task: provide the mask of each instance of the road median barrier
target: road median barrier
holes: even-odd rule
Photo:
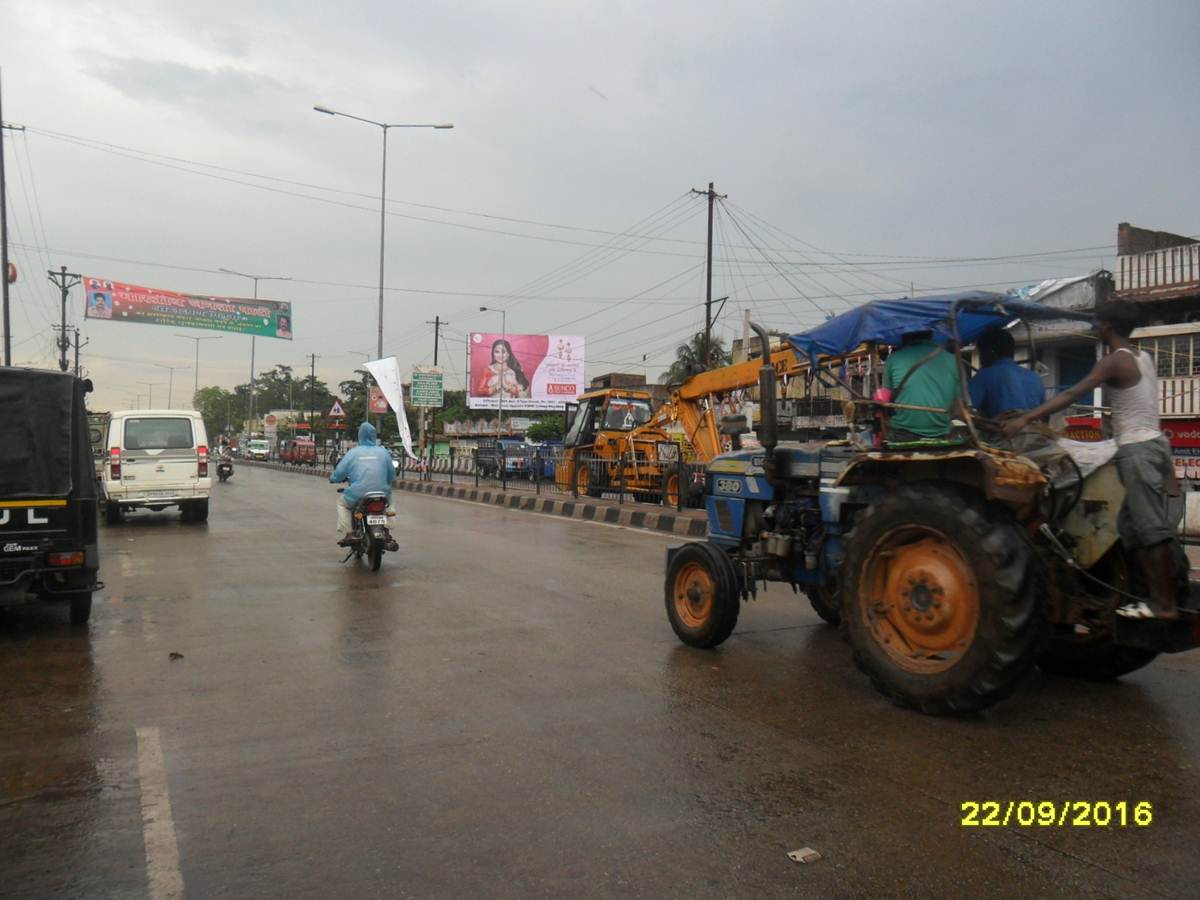
[[[447,481],[397,480],[392,489],[518,510],[558,516],[580,521],[588,521],[686,537],[703,537],[706,533],[706,521],[699,511],[680,512],[649,504],[617,504],[610,501],[565,497],[560,498],[494,487],[453,484]],[[300,466],[282,463],[241,460],[240,464],[254,467],[328,478],[331,469],[318,466]]]

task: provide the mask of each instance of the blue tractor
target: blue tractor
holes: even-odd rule
[[[768,364],[760,370],[759,448],[738,449],[745,422],[726,422],[736,448],[709,463],[706,483],[707,539],[668,549],[664,599],[670,623],[681,642],[699,648],[715,648],[734,632],[741,605],[772,581],[804,593],[824,621],[839,624],[858,664],[879,690],[897,703],[931,714],[957,714],[985,708],[1009,695],[1033,666],[1088,678],[1111,678],[1139,669],[1160,654],[1200,646],[1197,584],[1187,582],[1187,560],[1179,549],[1176,573],[1183,619],[1172,622],[1122,620],[1116,607],[1146,592],[1136,566],[1117,540],[1116,519],[1125,493],[1111,461],[1085,472],[1050,440],[1019,453],[982,441],[966,401],[962,434],[919,444],[891,444],[860,427],[890,403],[871,403],[871,374],[858,382],[839,367],[837,358],[899,344],[901,333],[930,329],[941,343],[964,348],[989,328],[1009,326],[1019,320],[1088,318],[999,295],[976,292],[920,300],[874,301],[789,340],[854,397],[847,440],[781,444],[776,425],[776,374]],[[967,366],[958,353],[964,402]],[[770,346],[765,330],[753,325],[763,347]]]

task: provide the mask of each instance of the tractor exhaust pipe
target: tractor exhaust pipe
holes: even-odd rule
[[[774,465],[773,452],[778,442],[776,384],[776,374],[770,360],[771,356],[769,336],[764,328],[756,323],[750,321],[749,325],[759,339],[762,352],[762,365],[759,371],[760,421],[757,436],[764,449],[764,470],[769,482],[774,483]]]

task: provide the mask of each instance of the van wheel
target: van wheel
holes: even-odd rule
[[[69,602],[69,618],[71,626],[85,626],[89,620],[92,604],[92,591],[78,591],[66,595]]]
[[[123,511],[117,503],[110,502],[105,504],[105,520],[107,525],[113,526],[121,524],[123,520]]]

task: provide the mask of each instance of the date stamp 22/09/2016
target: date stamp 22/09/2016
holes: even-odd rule
[[[967,827],[1082,827],[1104,828],[1147,827],[1153,824],[1154,816],[1153,804],[1148,801],[1030,801],[965,801],[960,804],[960,826]]]

